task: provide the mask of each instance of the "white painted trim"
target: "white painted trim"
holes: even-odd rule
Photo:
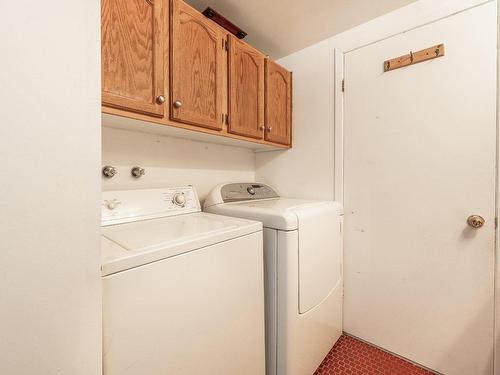
[[[334,154],[334,198],[336,201],[343,202],[343,139],[343,127],[344,99],[342,88],[342,83],[344,75],[344,53],[338,49],[334,49],[334,67],[335,71],[334,82],[334,144],[335,151]]]
[[[500,26],[498,17],[500,13],[500,3],[496,0],[464,0],[452,2],[448,1],[442,5],[434,5],[429,2],[428,6],[433,9],[425,15],[416,14],[414,20],[405,25],[401,24],[390,30],[384,29],[381,33],[380,24],[375,20],[359,27],[364,28],[361,39],[358,27],[342,34],[342,39],[349,42],[338,44],[334,51],[334,78],[335,82],[334,107],[335,112],[334,119],[335,138],[334,163],[334,192],[335,200],[344,203],[344,140],[343,136],[344,122],[344,94],[342,90],[342,81],[345,76],[345,55],[350,52],[440,20],[493,1],[497,1],[497,112],[497,140],[496,163],[496,195],[495,200],[496,210],[496,219],[500,218],[500,132],[500,79],[499,75],[500,69]],[[497,339],[500,339],[500,302],[499,297],[500,293],[500,233],[497,226],[495,236],[495,278],[494,317],[493,366],[495,375],[500,375],[500,345],[497,345]],[[348,90],[348,82],[345,82],[345,90]],[[427,0],[422,0],[418,3],[423,3]],[[353,39],[348,35],[353,34]]]

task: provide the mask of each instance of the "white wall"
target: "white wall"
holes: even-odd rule
[[[485,2],[485,0],[420,0],[409,5],[290,55],[278,62],[293,72],[293,149],[286,151],[274,151],[258,153],[256,157],[256,180],[274,185],[284,195],[302,198],[334,199],[334,118],[335,114],[334,107],[335,84],[334,67],[334,50],[347,51],[435,20],[459,10]]]
[[[110,164],[118,168],[118,175],[110,179],[103,178],[102,182],[103,190],[113,190],[154,188],[168,186],[194,185],[202,201],[214,186],[221,183],[239,181],[243,182],[255,180],[255,163],[254,152],[249,149],[203,142],[119,129],[102,127],[102,165]],[[131,167],[137,165],[146,169],[146,175],[138,179],[133,178],[130,173]]]
[[[100,7],[98,1],[79,0],[25,1],[0,1],[2,48],[0,63],[0,158],[1,162],[0,197],[0,375],[50,375],[54,374],[95,375],[100,374],[100,246],[99,242],[100,146],[100,63],[99,59]]]

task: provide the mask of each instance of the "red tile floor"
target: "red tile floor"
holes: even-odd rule
[[[338,341],[318,368],[314,375],[343,375],[347,374],[358,375],[410,375],[433,374],[433,373],[393,355],[347,335],[342,335]]]

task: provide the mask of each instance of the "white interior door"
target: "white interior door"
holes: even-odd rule
[[[477,7],[348,53],[345,57],[344,171],[345,223],[345,331],[445,374],[492,374],[493,370],[495,221],[496,99],[496,2],[490,2]],[[444,57],[384,73],[383,61],[432,46],[444,42],[446,53]],[[473,214],[481,215],[486,221],[482,228],[474,229],[467,225],[467,217]]]

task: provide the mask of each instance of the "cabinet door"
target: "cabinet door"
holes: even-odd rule
[[[223,43],[223,34],[215,24],[190,6],[179,0],[172,0],[171,35],[170,51],[171,55],[171,112],[171,119],[176,121],[208,128],[221,130],[223,125],[222,102],[224,88],[222,79],[225,54]]]
[[[258,139],[263,139],[264,119],[264,55],[231,35],[230,37],[229,60],[229,119],[228,132],[231,133]]]
[[[270,60],[266,58],[266,76],[265,99],[265,140],[286,145],[291,145],[291,117],[292,73]]]
[[[164,38],[163,33],[166,27],[167,19],[165,0],[102,0],[101,18],[102,28],[102,97],[103,105],[160,117],[164,115],[165,102],[164,83],[165,74],[164,57]]]

